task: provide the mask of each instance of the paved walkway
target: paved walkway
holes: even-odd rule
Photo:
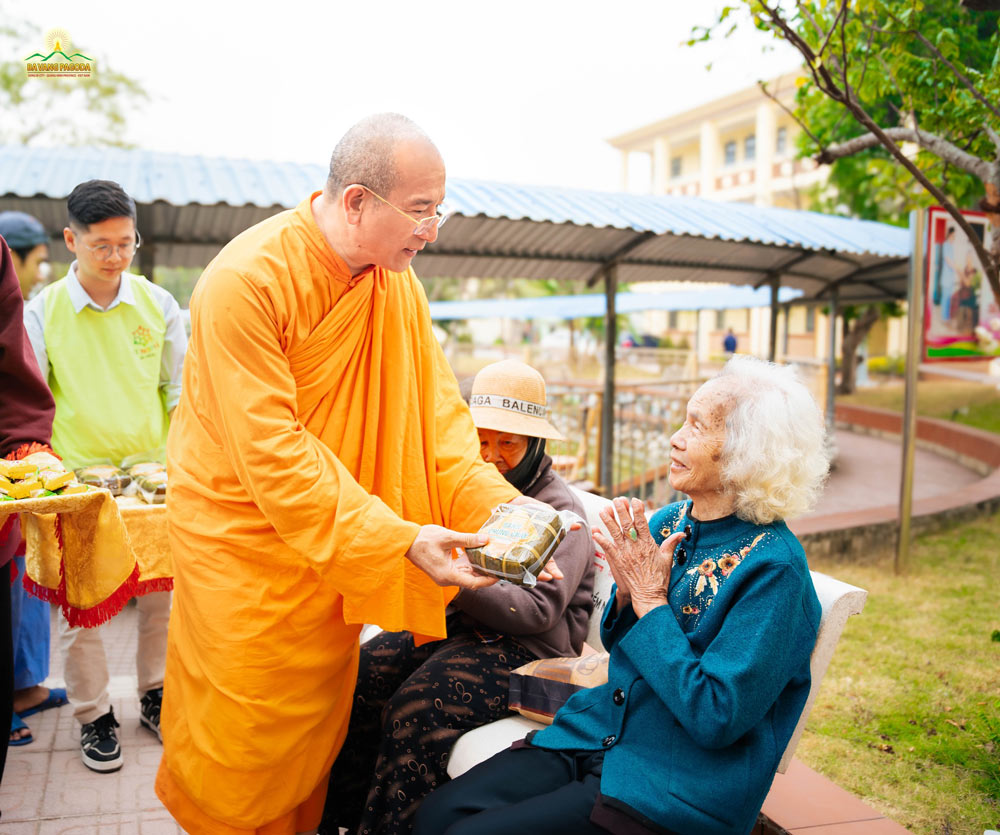
[[[899,503],[902,457],[900,443],[873,436],[853,433],[846,430],[837,430],[835,435],[837,450],[835,465],[823,495],[816,508],[809,516],[816,516]],[[983,476],[951,459],[917,447],[915,454],[914,500],[946,493],[980,480]]]
[[[115,713],[121,723],[120,734],[125,760],[124,768],[112,774],[97,774],[87,769],[79,759],[79,729],[68,706],[35,715],[27,720],[35,739],[31,745],[10,749],[0,796],[0,834],[7,835],[175,835],[182,832],[156,798],[153,783],[162,750],[157,738],[139,726],[138,698],[135,691],[136,610],[129,605],[118,618],[102,627],[112,681],[112,696]],[[825,514],[898,502],[901,460],[898,443],[841,431],[836,434],[839,451],[836,467],[816,514]],[[940,456],[918,449],[916,456],[915,498],[919,498],[954,489],[980,479],[978,474]],[[54,622],[49,685],[62,686],[62,666]]]
[[[110,691],[125,761],[121,771],[102,775],[86,768],[80,758],[79,729],[69,706],[49,710],[26,719],[35,740],[29,745],[10,749],[0,791],[0,834],[5,835],[176,835],[182,832],[158,800],[152,788],[162,749],[157,737],[139,726],[139,706],[136,691],[135,657],[137,642],[137,611],[131,604],[117,617],[102,627],[111,680]],[[53,618],[49,686],[64,686],[56,624]]]

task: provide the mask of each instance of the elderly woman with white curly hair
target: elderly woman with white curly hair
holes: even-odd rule
[[[670,484],[690,498],[656,511],[647,524],[642,502],[618,498],[601,514],[611,536],[593,531],[609,560],[617,586],[602,618],[602,639],[610,654],[607,684],[573,694],[548,728],[538,731],[429,796],[418,813],[416,833],[642,833],[741,835],[750,832],[807,698],[810,682],[810,660],[821,613],[802,548],[783,520],[809,510],[820,492],[829,465],[819,408],[792,370],[747,357],[735,357],[690,399],[684,424],[671,438]]]

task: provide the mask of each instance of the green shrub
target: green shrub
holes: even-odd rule
[[[905,368],[905,357],[899,356],[877,356],[868,358],[867,366],[870,373],[897,376],[903,376]]]

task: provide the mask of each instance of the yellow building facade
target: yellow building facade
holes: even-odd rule
[[[800,72],[795,70],[766,82],[769,98],[757,84],[614,137],[607,141],[621,154],[621,187],[659,195],[692,196],[706,199],[791,209],[808,208],[808,191],[825,183],[828,170],[809,159],[795,159],[800,127],[784,108],[792,110]],[[721,341],[730,327],[738,338],[738,350],[766,356],[769,348],[770,309],[701,312],[696,332],[696,311],[671,314],[642,314],[638,329],[669,338],[674,344],[695,343],[701,359],[721,352]],[[829,318],[820,307],[795,305],[782,314],[778,324],[778,357],[819,360],[827,356],[829,343]],[[869,355],[898,355],[905,352],[905,322],[891,319],[878,322],[868,339]],[[636,171],[649,171],[649,182],[637,182]]]

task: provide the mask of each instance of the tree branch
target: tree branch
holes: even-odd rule
[[[832,23],[829,31],[826,35],[817,52],[817,56],[822,56],[831,39],[833,34],[836,30],[838,21],[843,15],[846,19],[847,0],[843,0]],[[818,27],[814,20],[813,25]]]
[[[840,36],[841,58],[842,64],[840,68],[840,75],[844,91],[847,96],[852,99],[857,99],[849,82],[848,77],[848,66],[846,40],[846,15],[840,19]],[[836,19],[833,24],[836,26]]]
[[[773,94],[768,90],[766,81],[758,81],[758,85],[766,97],[770,98],[776,104],[797,123],[804,133],[815,143],[818,148],[823,149],[823,143],[811,132],[806,124],[790,109]]]
[[[950,60],[945,57],[941,51],[918,30],[905,28],[906,33],[913,35],[939,60],[946,65],[979,102],[984,106],[1000,120],[1000,110],[984,96],[972,83]],[[885,11],[898,25],[905,26],[889,10]]]
[[[845,91],[839,89],[826,66],[816,61],[817,57],[810,47],[794,30],[777,9],[769,6],[765,0],[756,0],[772,21],[784,34],[787,41],[797,48],[806,60],[810,71],[817,80],[817,86],[832,99],[847,107],[858,122],[866,128],[874,137],[948,213],[967,237],[987,276],[995,297],[1000,299],[1000,263],[987,252],[982,242],[960,210],[902,151],[899,147],[871,117],[849,90]],[[912,130],[913,140],[922,145],[920,132]],[[960,154],[965,154],[944,140],[934,137]],[[802,10],[802,0],[796,0],[797,7]],[[972,157],[976,162],[983,163],[979,158]],[[992,178],[983,180],[992,184]],[[889,128],[890,132],[900,128]]]
[[[1000,134],[989,125],[984,125],[983,127],[989,138],[997,150],[997,157],[998,167],[1000,167]]]
[[[927,131],[905,127],[892,127],[879,130],[882,135],[898,142],[911,142],[935,154],[943,160],[985,181],[995,179],[998,166],[960,149],[949,141]],[[881,137],[872,132],[823,149],[816,159],[819,164],[831,164],[834,160],[852,155],[866,149],[884,144]]]

